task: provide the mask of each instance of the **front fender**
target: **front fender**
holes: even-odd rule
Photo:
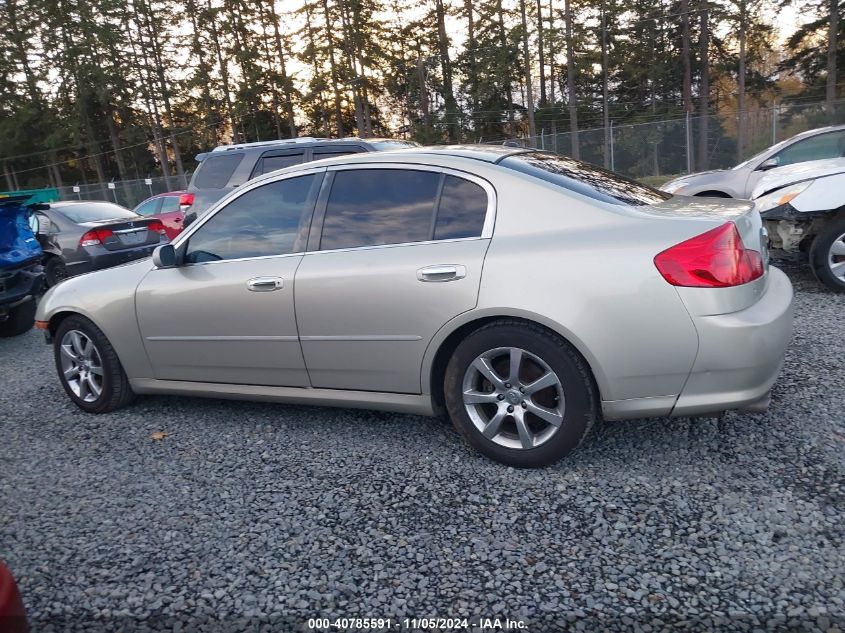
[[[63,318],[72,314],[79,314],[91,320],[102,330],[114,348],[128,377],[133,378],[152,378],[152,369],[142,341],[135,310],[135,289],[152,267],[152,262],[148,259],[67,279],[47,291],[39,303],[35,320],[49,323],[49,330],[53,333]]]

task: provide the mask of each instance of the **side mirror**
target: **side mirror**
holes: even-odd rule
[[[154,265],[158,268],[168,268],[176,266],[176,252],[172,244],[166,244],[159,246],[153,251],[152,258]]]
[[[762,171],[767,171],[771,169],[775,168],[779,166],[779,159],[776,157],[772,157],[762,162],[757,168],[757,170]]]

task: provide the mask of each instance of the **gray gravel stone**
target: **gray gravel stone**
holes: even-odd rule
[[[822,290],[801,268],[788,267],[796,289],[796,331],[768,413],[756,416],[729,413],[722,419],[656,419],[604,424],[572,459],[537,472],[518,471],[494,464],[469,450],[445,421],[383,413],[182,398],[147,397],[117,414],[85,415],[67,400],[54,374],[51,353],[37,332],[0,341],[0,555],[17,576],[35,631],[302,631],[309,617],[413,617],[450,616],[522,618],[530,631],[845,630],[845,502],[845,353],[845,297]],[[169,435],[155,442],[150,434],[163,429]]]

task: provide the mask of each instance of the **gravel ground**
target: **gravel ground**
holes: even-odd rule
[[[18,578],[35,631],[165,630],[172,631],[306,630],[308,617],[394,617],[393,630],[413,630],[405,617],[511,618],[533,633],[562,630],[845,630],[845,522],[843,450],[845,443],[844,297],[821,290],[802,270],[790,269],[797,290],[795,335],[768,415],[729,414],[722,420],[653,419],[604,425],[572,459],[541,471],[517,471],[489,462],[463,446],[448,422],[391,414],[181,398],[147,397],[119,413],[89,417],[70,405],[54,375],[50,350],[36,332],[0,343],[0,553]]]

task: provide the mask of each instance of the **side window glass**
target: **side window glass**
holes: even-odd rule
[[[224,152],[217,155],[213,154],[204,159],[196,172],[193,184],[196,188],[205,189],[205,188],[218,189],[225,187],[243,158],[244,153],[234,153]]]
[[[486,192],[480,185],[465,179],[447,175],[444,182],[435,224],[434,239],[454,239],[480,236],[485,222],[488,204],[488,197]]]
[[[304,160],[304,153],[295,153],[280,155],[266,155],[261,159],[261,163],[255,175],[264,174],[291,166],[301,164]]]
[[[425,241],[430,238],[431,224],[440,178],[439,173],[425,171],[394,169],[354,169],[336,171],[327,205],[320,245],[321,250]]]
[[[149,216],[155,214],[159,205],[162,201],[159,199],[152,199],[154,200],[149,200],[138,207],[134,212],[144,216]]]
[[[310,174],[267,184],[246,192],[221,209],[191,236],[186,250],[185,261],[191,263],[288,254],[303,250],[306,237],[305,232],[309,223],[322,174]]]
[[[776,155],[780,166],[815,160],[834,158],[845,156],[845,131],[822,134],[797,142],[784,149]]]
[[[179,196],[168,196],[163,198],[162,199],[162,205],[160,213],[167,213],[178,212],[180,209],[179,200]]]

